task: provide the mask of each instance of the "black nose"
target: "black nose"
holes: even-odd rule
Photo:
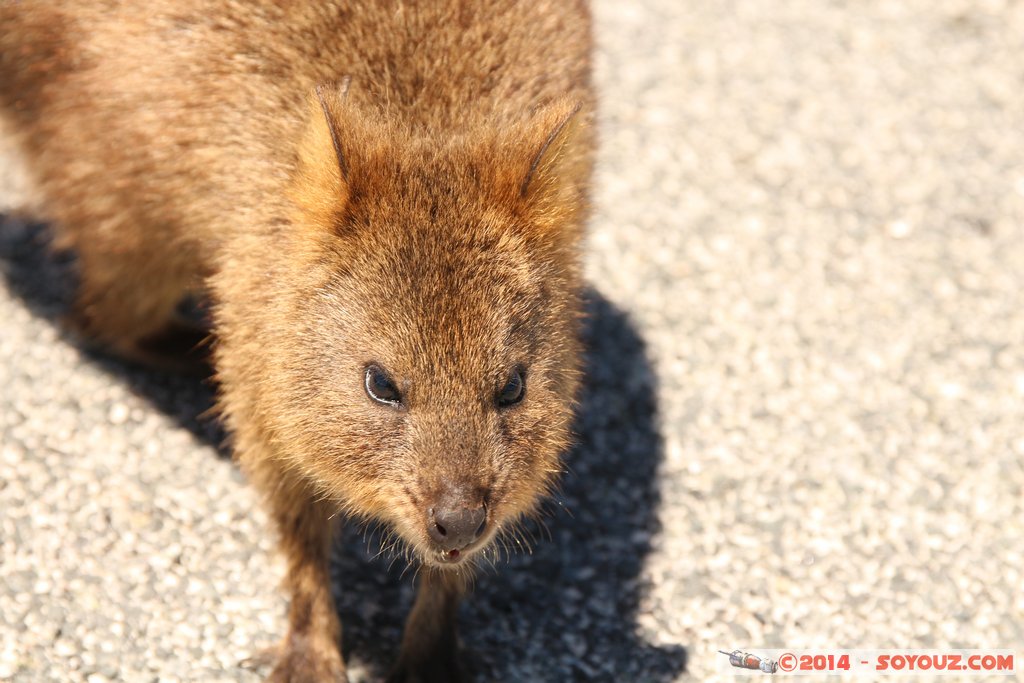
[[[469,545],[478,538],[483,531],[486,521],[486,509],[481,505],[472,509],[460,506],[434,508],[430,510],[428,525],[428,532],[432,539],[445,551],[460,550]]]

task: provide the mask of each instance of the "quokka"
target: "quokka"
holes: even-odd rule
[[[70,323],[81,335],[131,359],[174,367],[183,360],[173,351],[196,333],[174,315],[182,298],[201,294],[210,301],[213,366],[236,460],[265,497],[288,561],[289,625],[269,681],[345,681],[341,628],[329,588],[327,560],[333,518],[378,521],[392,531],[421,569],[417,596],[391,678],[396,681],[459,681],[455,626],[456,607],[476,560],[550,489],[567,445],[580,372],[580,241],[586,213],[594,127],[589,10],[576,0],[367,0],[310,2],[206,0],[148,3],[123,0],[0,0],[0,111],[18,134],[62,244],[78,253],[80,289]]]

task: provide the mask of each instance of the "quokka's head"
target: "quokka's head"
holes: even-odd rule
[[[433,566],[459,567],[532,509],[561,471],[560,456],[568,445],[579,372],[579,270],[577,252],[585,201],[583,184],[587,169],[586,119],[574,102],[557,102],[505,123],[467,121],[458,130],[429,132],[396,125],[335,90],[319,89],[310,100],[310,121],[300,149],[293,194],[296,211],[294,238],[288,248],[292,345],[280,360],[276,381],[287,447],[321,492],[352,513],[384,522],[419,560]]]

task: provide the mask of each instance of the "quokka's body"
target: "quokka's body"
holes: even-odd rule
[[[220,405],[241,467],[265,494],[288,558],[289,628],[270,677],[276,681],[344,680],[339,624],[328,587],[326,556],[331,518],[341,513],[386,524],[425,571],[393,675],[394,680],[455,681],[454,608],[475,557],[544,495],[561,465],[578,381],[579,243],[585,211],[593,128],[589,12],[580,2],[476,1],[249,2],[182,0],[171,3],[0,1],[0,113],[19,135],[63,245],[77,251],[81,288],[71,322],[83,335],[138,360],[169,363],[166,341],[181,331],[174,312],[185,295],[205,292],[213,312],[214,368],[221,387]]]

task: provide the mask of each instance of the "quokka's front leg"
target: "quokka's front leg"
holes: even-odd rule
[[[332,510],[328,504],[318,502],[311,491],[288,473],[281,471],[260,478],[271,486],[270,501],[272,512],[280,533],[280,545],[287,558],[287,572],[284,584],[291,601],[288,616],[288,632],[282,645],[275,665],[268,678],[268,683],[347,683],[347,678],[340,648],[341,626],[331,592],[328,565],[330,544],[333,537]],[[273,467],[272,463],[263,463],[261,467]]]
[[[388,683],[458,683],[466,679],[459,663],[456,627],[458,605],[466,586],[466,578],[452,571],[423,567],[415,603],[406,622],[401,648],[397,663],[388,679]]]

